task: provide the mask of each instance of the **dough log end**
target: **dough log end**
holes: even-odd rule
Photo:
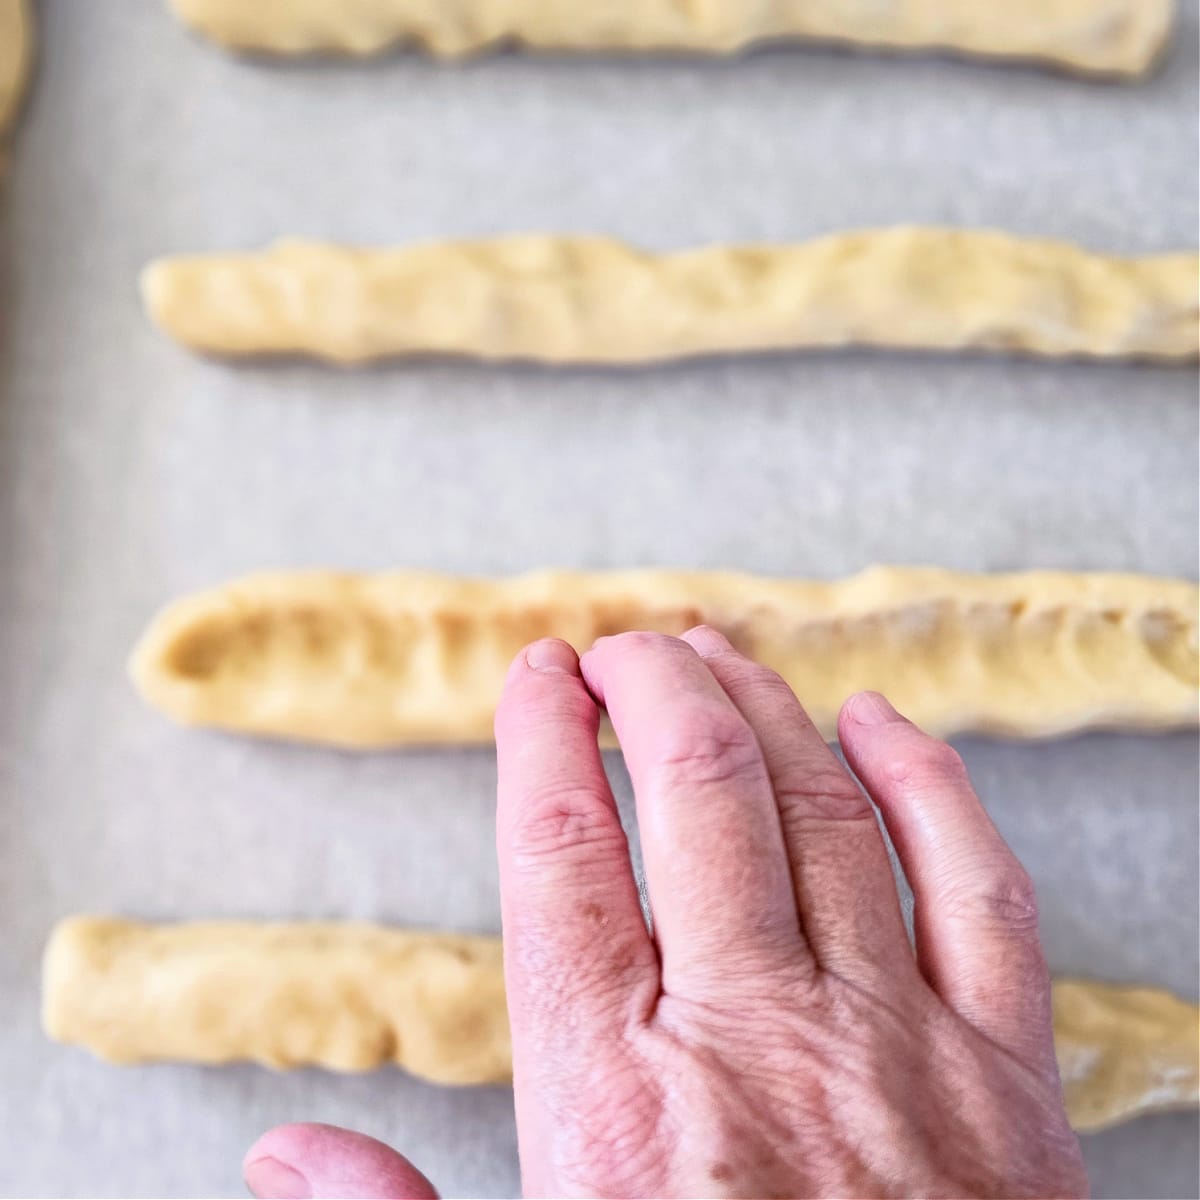
[[[32,6],[29,0],[0,0],[0,139],[10,132],[20,112],[28,89],[36,47],[36,33]],[[0,157],[0,169],[4,161]]]
[[[1200,1105],[1200,1006],[1158,989],[1123,986],[1062,978],[1054,983],[1054,1013],[1056,1044],[1068,1114],[1078,1132],[1097,1132],[1145,1114],[1194,1108]]]
[[[432,745],[490,740],[490,712],[481,724],[478,700],[463,696],[460,707],[472,711],[464,726],[436,702],[421,703],[421,677],[411,675],[403,660],[411,641],[403,614],[380,613],[362,601],[360,580],[336,573],[300,573],[251,575],[219,588],[189,596],[159,611],[137,643],[128,661],[128,675],[143,701],[177,723],[290,741],[313,742],[354,750],[373,750],[405,744]],[[415,701],[418,719],[399,729],[394,707]]]
[[[1056,66],[1075,76],[1117,83],[1135,83],[1155,71],[1162,63],[1176,27],[1176,0],[1121,0],[1105,8],[1097,3],[1095,13],[1089,17],[1081,13],[1077,47],[1074,52],[1034,58],[1047,66]]]
[[[43,954],[42,965],[42,996],[41,1019],[44,1033],[52,1040],[64,1043],[71,1043],[68,1013],[64,1008],[65,982],[69,986],[73,962],[78,951],[78,941],[85,919],[76,917],[60,922],[52,931]]]
[[[194,328],[194,319],[189,319],[189,313],[194,312],[195,306],[188,298],[189,280],[194,273],[189,267],[189,260],[164,258],[153,261],[143,268],[139,278],[139,290],[144,310],[153,324],[168,337],[197,352],[209,352],[210,348],[202,337],[198,338]]]
[[[180,621],[188,619],[178,612],[186,605],[178,604],[157,614],[133,649],[127,664],[127,673],[136,690],[145,702],[182,724],[191,725],[201,723],[194,715],[187,679],[177,669],[173,661],[173,650],[177,644]]]
[[[52,930],[43,954],[41,1027],[48,1038],[60,1044],[82,1046],[106,1062],[121,1066],[138,1060],[119,1054],[104,1036],[96,1037],[96,1027],[87,1014],[95,994],[90,985],[108,957],[108,948],[135,927],[132,923],[112,918],[81,915],[62,920]]]
[[[1142,7],[1140,28],[1141,36],[1134,41],[1128,62],[1111,72],[1116,77],[1134,80],[1145,76],[1158,68],[1162,63],[1176,27],[1176,0],[1147,0]]]

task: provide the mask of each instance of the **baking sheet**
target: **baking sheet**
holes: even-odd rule
[[[283,233],[373,242],[522,230],[602,231],[662,249],[715,240],[803,238],[841,228],[911,220],[989,224],[1136,253],[1194,246],[1197,236],[1197,5],[1190,1],[1165,70],[1145,86],[1107,86],[1011,68],[775,50],[737,64],[498,58],[448,70],[408,56],[370,64],[268,65],[232,60],[177,28],[157,0],[43,0],[39,73],[0,203],[0,909],[6,953],[0,958],[0,1191],[9,1195],[241,1195],[240,1156],[269,1124],[303,1118],[347,1124],[393,1141],[449,1195],[514,1195],[519,1185],[508,1091],[442,1092],[389,1072],[363,1077],[179,1067],[116,1070],[44,1041],[37,1028],[37,959],[52,921],[80,909],[154,916],[361,917],[480,931],[499,929],[491,825],[495,766],[484,751],[355,756],[178,730],[141,706],[123,676],[123,657],[155,607],[178,594],[262,566],[416,567],[466,572],[662,564],[834,577],[879,560],[973,569],[1048,566],[1197,574],[1197,374],[1190,368],[1074,365],[845,353],[606,373],[432,363],[341,373],[301,364],[236,369],[195,360],[157,335],[139,312],[135,275],[157,253],[255,246]],[[1198,992],[1197,738],[1092,736],[1045,746],[959,743],[991,811],[1039,884],[1047,949],[1054,969]],[[1197,1118],[1177,1114],[1149,1119],[1084,1141],[1097,1196],[1197,1196]],[[615,756],[608,761],[628,812],[628,786]]]

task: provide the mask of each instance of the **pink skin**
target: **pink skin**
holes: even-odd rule
[[[562,641],[536,642],[513,662],[496,720],[499,773],[498,842],[518,1130],[524,1189],[529,1196],[1083,1196],[1088,1188],[1078,1146],[1066,1118],[1053,1050],[1049,984],[1030,881],[986,815],[955,752],[900,717],[882,697],[866,692],[846,702],[838,730],[849,763],[881,811],[915,896],[916,954],[907,940],[889,860],[871,805],[778,676],[739,655],[721,635],[702,627],[679,639],[640,633],[602,639],[581,659]],[[259,1197],[431,1197],[433,1188],[402,1156],[359,1134],[302,1124],[267,1133],[247,1155],[246,1180]],[[626,841],[596,746],[601,705],[611,715],[634,785],[655,932],[642,919]]]

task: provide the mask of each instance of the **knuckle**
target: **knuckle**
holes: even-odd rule
[[[680,646],[678,639],[659,632],[637,630],[615,634],[600,640],[608,650],[619,653],[642,652],[669,648],[673,650]]]
[[[778,671],[745,658],[753,685],[772,698],[785,699],[795,699],[795,694],[792,688]]]
[[[1017,934],[1035,933],[1038,927],[1039,909],[1035,888],[1027,872],[1015,860],[989,871],[980,872],[976,880],[949,890],[942,908],[945,918],[993,930]]]
[[[745,658],[737,664],[737,670],[742,674],[742,686],[751,699],[759,701],[764,709],[778,710],[783,705],[789,705],[788,711],[795,711],[791,707],[797,703],[795,693],[789,684],[775,671]]]
[[[816,767],[806,763],[797,763],[781,772],[775,789],[781,810],[789,820],[812,818],[830,821],[875,821],[874,811],[868,799],[836,763]]]
[[[892,756],[887,772],[890,778],[899,784],[930,785],[970,785],[966,766],[958,752],[949,744],[916,731],[905,730],[905,737]]]
[[[692,785],[718,784],[744,778],[763,770],[761,752],[751,727],[732,709],[714,708],[706,714],[693,716],[688,720],[675,722],[658,737],[653,758],[658,768],[670,781]]]
[[[504,836],[517,867],[535,867],[546,861],[565,857],[607,860],[609,855],[627,857],[627,841],[616,816],[604,798],[589,788],[576,785],[535,788],[525,792],[519,809],[509,822]]]

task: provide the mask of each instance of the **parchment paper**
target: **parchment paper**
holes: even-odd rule
[[[44,0],[39,73],[4,186],[0,227],[0,718],[0,1191],[10,1195],[239,1195],[242,1152],[271,1123],[308,1118],[352,1125],[401,1146],[448,1195],[513,1195],[518,1187],[510,1094],[439,1091],[390,1072],[360,1078],[175,1067],[117,1070],[43,1040],[37,1022],[39,953],[53,920],[80,909],[154,916],[361,917],[479,931],[498,930],[491,758],[486,752],[347,755],[181,731],[141,706],[124,678],[124,656],[156,606],[183,592],[262,566],[417,567],[492,574],[534,567],[666,564],[833,577],[880,560],[978,569],[1047,566],[1197,574],[1197,378],[1194,369],[1048,364],[876,354],[813,355],[608,374],[430,364],[341,373],[302,364],[237,369],[195,360],[159,336],[141,315],[134,280],[157,253],[255,246],[283,233],[375,242],[520,230],[605,231],[660,249],[716,240],[803,238],[836,229],[908,220],[993,225],[1134,253],[1194,246],[1197,238],[1197,5],[1191,0],[1165,71],[1144,86],[1104,86],[1020,69],[779,50],[737,64],[496,58],[452,70],[404,56],[374,64],[266,65],[231,59],[177,29],[158,0]],[[1197,738],[1094,736],[1043,746],[961,743],[984,798],[1040,886],[1046,947],[1055,970],[1198,991]],[[1197,1196],[1197,1120],[1176,1114],[1085,1140],[1097,1196]]]

